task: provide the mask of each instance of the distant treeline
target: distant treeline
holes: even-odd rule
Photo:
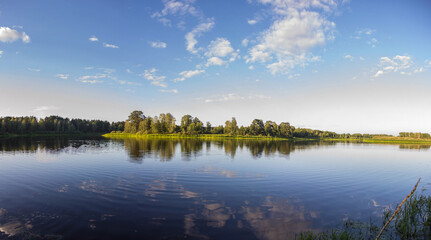
[[[362,134],[358,133],[352,134],[346,133],[340,134],[329,131],[316,130],[304,128],[296,128],[288,122],[282,122],[278,124],[272,121],[264,121],[260,119],[254,119],[249,126],[238,126],[236,118],[226,121],[224,125],[212,126],[210,122],[204,123],[197,118],[190,115],[185,115],[181,118],[180,125],[176,125],[176,120],[172,114],[168,113],[163,113],[158,116],[152,117],[145,116],[142,111],[133,111],[125,122],[111,122],[99,120],[72,119],[55,116],[51,116],[39,119],[33,116],[27,117],[0,117],[0,134],[26,134],[49,133],[97,133],[120,132],[135,134],[185,134],[189,135],[208,134],[224,134],[234,136],[263,136],[289,138],[323,138],[346,139],[370,139],[376,136],[381,137],[394,137],[390,135],[376,134]],[[430,134],[426,133],[400,132],[398,137],[403,137],[419,139],[431,139]]]
[[[378,135],[370,134],[362,134],[358,133],[352,134],[347,133],[339,134],[334,132],[309,129],[305,128],[296,128],[288,122],[277,123],[272,121],[264,121],[260,119],[254,119],[249,126],[238,126],[236,118],[226,121],[224,125],[212,126],[210,122],[204,123],[197,118],[190,115],[184,115],[181,119],[180,125],[176,125],[176,120],[172,114],[168,113],[163,113],[158,116],[152,117],[145,116],[142,111],[133,111],[125,122],[124,132],[134,134],[188,134],[192,135],[201,134],[225,134],[235,136],[259,136],[282,137],[313,138],[328,138],[355,139],[372,138],[375,136],[391,136],[379,134]]]
[[[106,133],[114,131],[124,131],[124,122],[113,122],[111,123],[107,121],[96,120],[73,119],[58,117],[60,116],[51,116],[38,119],[35,117],[32,116],[28,117],[4,117],[0,118],[0,134],[26,134],[49,133]]]
[[[399,137],[404,137],[420,139],[430,139],[431,137],[431,135],[429,133],[425,133],[417,132],[416,133],[412,132],[400,132],[399,135]]]

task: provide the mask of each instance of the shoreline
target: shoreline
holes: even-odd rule
[[[349,139],[331,138],[298,138],[294,137],[288,138],[264,136],[253,136],[218,134],[202,134],[192,135],[175,133],[171,134],[141,134],[119,133],[81,133],[77,132],[67,133],[51,133],[46,133],[16,134],[0,134],[0,139],[27,137],[82,137],[98,137],[122,139],[132,138],[141,139],[191,139],[214,140],[254,140],[277,141],[300,142],[319,142],[317,141],[329,142],[364,143],[375,144],[416,144],[431,145],[431,139],[418,139],[403,137],[380,137],[356,139],[354,138]]]
[[[0,134],[0,139],[14,138],[27,137],[65,137],[74,136],[74,137],[78,136],[89,137],[93,136],[96,137],[100,137],[104,135],[106,133],[82,133],[77,132],[73,133],[38,133],[18,134]]]
[[[235,136],[223,134],[200,134],[196,135],[174,134],[140,134],[118,133],[108,133],[101,136],[108,138],[126,138],[149,139],[191,139],[224,140],[222,139],[231,140],[261,140],[278,141],[301,142],[314,142],[319,141],[332,142],[344,142],[361,143],[404,144],[424,144],[431,145],[431,139],[414,139],[399,137],[383,137],[368,139],[350,139],[328,138],[285,138],[279,137],[257,136],[245,136],[239,135]]]

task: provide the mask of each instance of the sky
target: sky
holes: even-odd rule
[[[142,110],[147,117],[169,112],[179,120],[185,113],[198,117],[201,121],[219,125],[235,116],[240,125],[249,125],[254,118],[279,122],[286,121],[297,127],[356,133],[382,133],[395,134],[400,131],[431,132],[431,1],[380,0],[376,1],[296,0],[170,0],[132,1],[94,0],[90,1],[42,0],[0,0],[0,116],[43,116],[56,115],[72,118],[99,119],[113,121],[125,120],[132,110]]]

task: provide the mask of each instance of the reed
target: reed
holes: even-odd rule
[[[421,179],[419,179],[413,189],[398,206],[394,212],[388,210],[384,212],[383,220],[380,226],[372,222],[357,222],[347,221],[339,227],[319,233],[307,232],[301,233],[294,239],[301,240],[387,240],[431,240],[431,196],[427,195],[416,195],[415,192]]]

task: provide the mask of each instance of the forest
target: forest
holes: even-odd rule
[[[60,116],[51,116],[38,119],[33,116],[28,117],[0,117],[0,134],[33,134],[56,133],[105,133],[113,131],[124,131],[124,122],[113,122],[111,123],[107,121],[96,120],[73,119],[58,117]]]
[[[126,121],[111,122],[100,120],[71,119],[58,116],[51,116],[39,119],[33,116],[27,117],[0,117],[0,135],[15,134],[29,134],[62,133],[122,133],[146,135],[147,134],[173,134],[190,135],[213,134],[221,134],[231,136],[257,136],[287,138],[299,138],[358,139],[370,139],[374,137],[394,137],[390,135],[380,134],[343,133],[341,134],[330,131],[326,131],[303,128],[296,128],[288,122],[282,122],[278,124],[272,120],[264,121],[260,119],[254,119],[249,126],[239,126],[235,118],[233,117],[225,122],[224,125],[214,126],[209,122],[203,123],[199,118],[188,115],[181,116],[180,126],[176,124],[176,119],[171,113],[163,113],[153,117],[145,116],[143,112],[136,110],[131,113]],[[431,139],[430,134],[417,132],[400,132],[398,137],[420,139]]]
[[[320,138],[343,139],[361,139],[372,138],[376,136],[389,136],[391,135],[379,134],[344,133],[340,134],[330,131],[315,130],[306,128],[296,128],[288,122],[282,122],[278,124],[272,120],[264,121],[260,119],[254,119],[249,126],[238,126],[236,119],[227,120],[224,125],[212,126],[210,122],[203,123],[199,118],[189,115],[185,115],[181,118],[180,125],[176,125],[176,119],[169,113],[163,113],[158,116],[150,117],[145,116],[142,111],[133,111],[125,122],[124,129],[124,133],[137,134],[186,134],[190,135],[209,134],[223,134],[233,136],[261,136],[287,138]],[[417,133],[410,133],[413,135],[423,137],[429,136],[429,134]]]

